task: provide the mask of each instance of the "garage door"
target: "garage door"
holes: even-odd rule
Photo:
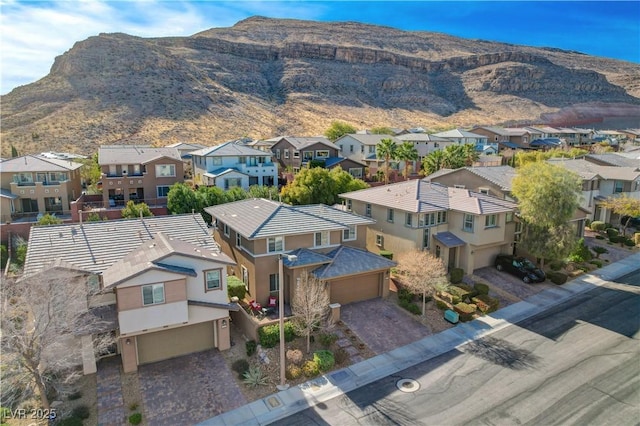
[[[493,265],[496,255],[501,252],[500,247],[493,247],[488,249],[480,250],[476,250],[474,254],[474,269],[478,269],[484,267]]]
[[[189,326],[182,327],[141,335],[137,337],[138,359],[139,364],[154,362],[204,350],[210,349],[214,347],[214,322],[205,322]]]
[[[375,298],[381,296],[380,289],[380,273],[375,273],[366,275],[335,280],[331,280],[331,303],[335,303],[346,304],[358,301]]]

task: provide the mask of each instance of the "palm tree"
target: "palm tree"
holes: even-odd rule
[[[390,161],[396,158],[397,145],[391,138],[386,138],[381,140],[376,146],[376,155],[378,159],[384,158],[385,166],[384,172],[385,180],[385,186],[389,181],[389,175]]]
[[[479,155],[479,154],[474,144],[465,144],[464,147],[465,165],[468,166],[472,166],[474,162],[478,161]]]
[[[418,152],[414,144],[410,142],[405,142],[397,148],[396,154],[396,158],[399,160],[404,161],[404,170],[403,174],[406,180],[408,180],[409,164],[410,161],[414,161],[418,159]]]
[[[443,153],[443,159],[442,168],[456,169],[464,166],[465,165],[464,161],[465,157],[464,148],[462,145],[451,145],[446,147]]]
[[[422,167],[424,175],[429,175],[443,168],[445,156],[443,150],[437,150],[433,151],[423,158],[422,163]]]

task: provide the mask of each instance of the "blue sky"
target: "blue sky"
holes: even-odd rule
[[[231,26],[239,20],[255,15],[325,21],[355,21],[389,26],[407,30],[435,31],[463,37],[535,46],[547,46],[640,63],[640,1],[576,1],[561,2],[551,1],[451,1],[447,2],[431,1],[241,1],[120,0],[116,1],[83,0],[31,1],[0,0],[0,93],[5,94],[18,85],[30,83],[48,74],[55,57],[70,49],[74,43],[102,32],[120,32],[145,37],[190,35],[209,28]]]

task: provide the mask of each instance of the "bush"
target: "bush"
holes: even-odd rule
[[[627,247],[632,247],[636,245],[634,241],[635,240],[633,240],[629,238],[625,238],[624,241],[624,245],[629,246]]]
[[[478,294],[479,295],[488,295],[489,291],[489,287],[487,284],[479,282],[475,283],[474,284],[474,289]]]
[[[57,426],[83,426],[83,420],[77,417],[70,416],[72,417],[67,417],[63,419],[56,423]]]
[[[592,221],[590,225],[590,229],[594,231],[599,232],[603,231],[605,228],[605,223],[601,221]]]
[[[232,370],[239,374],[238,376],[241,380],[244,376],[244,373],[248,371],[250,366],[248,361],[245,359],[237,359],[239,360],[235,360],[232,364]]]
[[[279,342],[279,337],[280,333],[279,324],[272,324],[259,328],[258,333],[261,345],[266,348],[271,348],[276,346]],[[284,325],[284,329],[285,341],[288,342],[292,341],[296,337],[294,325],[290,322],[286,322]]]
[[[572,262],[582,262],[591,260],[592,256],[591,252],[585,243],[584,238],[580,238],[573,252],[569,255],[568,260]]]
[[[89,418],[91,414],[90,411],[89,407],[86,405],[79,405],[72,410],[72,417],[76,417],[81,419],[85,419]]]
[[[595,238],[599,240],[603,240],[605,239],[604,237],[600,235],[596,235]]]
[[[449,309],[449,305],[445,302],[439,299],[436,299],[436,305],[438,309],[444,310]]]
[[[549,265],[550,269],[554,271],[558,271],[564,266],[564,262],[560,260],[555,260],[549,263]]]
[[[461,283],[464,275],[464,270],[460,268],[452,268],[450,271],[450,281],[454,284],[456,284]]]
[[[313,359],[318,366],[318,368],[321,372],[325,372],[331,370],[335,364],[335,360],[334,356],[332,352],[327,350],[320,350],[314,352]]]
[[[319,369],[318,365],[315,361],[311,360],[309,360],[304,363],[302,370],[304,375],[309,378],[317,376],[319,373]]]
[[[338,339],[338,335],[331,333],[320,333],[318,337],[318,339],[320,343],[323,347],[327,348],[334,344]]]
[[[257,343],[253,340],[248,340],[245,345],[246,349],[246,353],[248,357],[249,357],[256,353],[257,347]]]
[[[128,419],[129,423],[133,425],[137,425],[141,423],[142,421],[142,414],[140,413],[135,413],[131,415],[130,415]]]
[[[591,249],[596,255],[596,259],[599,258],[600,255],[603,254],[609,253],[608,249],[607,249],[604,247],[599,246],[595,246]]]
[[[3,271],[5,269],[6,263],[8,259],[8,254],[7,247],[4,245],[0,245],[0,267]]]
[[[285,372],[285,377],[289,380],[294,380],[302,376],[303,373],[301,368],[297,365],[288,365]]]
[[[303,355],[302,351],[298,349],[293,349],[295,350],[287,350],[286,353],[286,358],[289,363],[292,363],[296,365],[300,365],[302,363],[303,359]]]
[[[482,313],[490,313],[496,311],[499,307],[499,299],[491,297],[487,295],[479,295],[471,299],[478,308]]]
[[[234,276],[227,276],[227,289],[229,299],[236,296],[239,300],[243,300],[246,294],[246,290],[244,282]]]
[[[421,314],[421,310],[419,306],[416,304],[412,302],[408,302],[406,299],[402,299],[399,301],[399,305],[413,314],[417,315]]]
[[[471,304],[463,303],[459,303],[454,306],[454,310],[460,315],[460,320],[464,322],[469,321],[473,319],[473,315],[476,310],[476,306]]]
[[[609,241],[612,243],[624,243],[625,239],[625,237],[623,236],[619,236],[613,236],[609,237]]]
[[[243,374],[244,378],[243,382],[250,387],[255,387],[260,386],[267,385],[268,379],[264,374],[261,368],[257,366],[250,366],[248,370]]]
[[[619,231],[617,229],[613,228],[608,228],[604,231],[606,232],[608,238],[614,237],[619,235]]]
[[[456,303],[456,298],[457,298],[459,302],[465,301],[469,300],[472,293],[459,286],[450,286],[449,288],[449,292],[453,295],[454,303]]]
[[[349,355],[347,351],[342,348],[338,348],[334,353],[334,355],[335,363],[339,365],[343,364],[345,362],[349,359]]]
[[[566,274],[560,272],[556,272],[552,271],[547,276],[554,284],[559,285],[566,283],[567,279],[568,278]]]
[[[70,393],[67,397],[67,399],[70,401],[80,399],[82,396],[82,392],[80,391],[76,391],[72,393]]]
[[[603,264],[602,261],[593,259],[595,260],[591,260],[589,263],[594,265],[599,268],[601,268]]]
[[[398,296],[399,300],[405,300],[408,302],[412,302],[414,299],[415,295],[409,290],[406,288],[402,287],[398,289]]]
[[[379,253],[379,255],[388,259],[391,260],[393,259],[393,252],[385,250],[381,250]]]

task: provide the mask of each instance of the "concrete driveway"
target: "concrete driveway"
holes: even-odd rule
[[[139,380],[147,423],[151,425],[189,425],[198,423],[222,413],[239,407],[247,403],[223,357],[217,349],[214,349],[138,367]]]
[[[491,266],[475,270],[471,280],[475,281],[479,278],[490,286],[490,290],[501,300],[501,307],[523,300],[540,292],[546,289],[556,287],[556,285],[548,281],[537,283],[526,284],[520,279],[503,271],[503,272],[498,271],[495,267]]]
[[[423,338],[431,334],[427,328],[412,318],[410,314],[390,301],[381,299],[374,299],[341,306],[341,320],[373,351],[377,354],[381,354]]]

